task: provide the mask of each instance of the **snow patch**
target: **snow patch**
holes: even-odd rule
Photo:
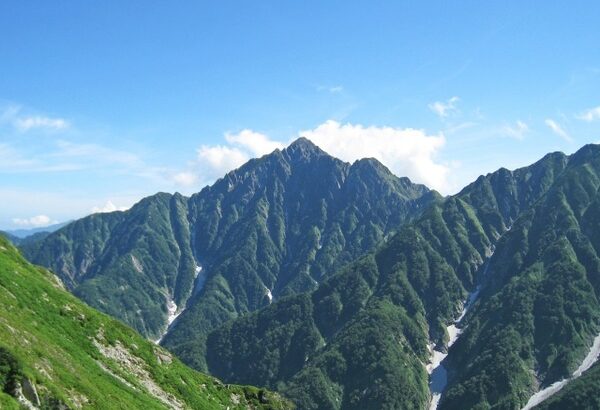
[[[436,410],[439,404],[442,394],[446,387],[447,383],[447,370],[442,363],[448,354],[434,349],[432,344],[431,352],[432,351],[431,363],[427,367],[427,371],[430,375],[429,385],[431,394],[431,398],[429,410]],[[454,323],[446,328],[449,336],[449,340],[447,346],[447,351],[457,341],[463,330],[458,326],[477,299],[480,293],[481,287],[477,286],[475,290],[469,294],[465,302],[461,313]],[[486,277],[489,264],[489,257],[482,273],[482,277]],[[490,257],[494,254],[492,250]]]
[[[169,298],[167,301],[167,311],[168,309],[167,325],[165,330],[162,334],[155,342],[156,344],[160,344],[164,338],[168,333],[177,319],[183,312],[185,308],[178,310],[179,309],[177,305],[173,299]],[[192,292],[192,296],[193,296],[200,292],[202,289],[206,280],[206,274],[202,274],[203,269],[201,265],[196,265],[194,275],[194,283]]]
[[[178,317],[184,310],[178,311],[178,307],[173,299],[169,299],[167,302],[168,317],[167,318],[167,325],[165,330],[161,336],[154,342],[159,345],[169,331],[172,325]]]
[[[600,355],[600,334],[595,337],[593,344],[580,366],[575,370],[570,378],[558,381],[539,391],[532,396],[522,410],[528,410],[536,406],[559,391],[571,381],[579,377],[597,361]]]
[[[271,304],[273,300],[273,296],[271,290],[265,287],[266,292],[266,296],[267,296],[269,300],[269,304]]]
[[[199,293],[203,288],[207,277],[206,272],[202,273],[203,269],[202,265],[197,265],[195,269],[195,280],[194,287],[192,295],[193,296]]]
[[[167,318],[168,325],[172,324],[181,312],[177,313],[178,306],[175,303],[173,299],[169,300],[167,304],[168,314],[168,320]]]

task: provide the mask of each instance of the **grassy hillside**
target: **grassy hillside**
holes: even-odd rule
[[[28,264],[7,240],[0,238],[0,409],[19,409],[20,403],[45,408],[152,409],[172,408],[217,409],[233,408],[278,409],[289,408],[289,404],[277,395],[258,388],[226,385],[213,378],[189,369],[161,347],[154,345],[123,324],[87,306],[66,291],[59,280],[50,271]]]

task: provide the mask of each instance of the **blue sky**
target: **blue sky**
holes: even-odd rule
[[[394,171],[447,193],[453,193],[478,176],[503,166],[513,168],[531,163],[549,151],[572,152],[587,143],[600,141],[600,3],[594,1],[498,2],[338,2],[334,1],[186,2],[83,2],[5,1],[0,8],[0,228],[29,227],[78,217],[100,210],[127,207],[144,196],[160,191],[192,193],[248,158],[282,147],[302,134],[348,162],[365,155],[378,157]]]

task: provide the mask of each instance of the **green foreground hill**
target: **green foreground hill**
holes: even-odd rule
[[[50,271],[29,264],[8,241],[0,236],[0,409],[34,408],[49,409],[91,408],[102,409],[161,409],[165,408],[182,409],[188,408],[201,409],[283,409],[291,407],[288,402],[276,394],[258,388],[228,385],[188,368],[164,349],[148,341],[127,326],[89,307],[67,292],[60,281]]]

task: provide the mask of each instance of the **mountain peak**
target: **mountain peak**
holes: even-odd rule
[[[299,137],[288,146],[288,148],[297,147],[303,147],[309,149],[318,149],[318,147],[312,141],[305,137]]]
[[[328,155],[311,141],[305,137],[300,137],[293,142],[283,151],[288,154],[290,158],[307,158],[324,155]]]

